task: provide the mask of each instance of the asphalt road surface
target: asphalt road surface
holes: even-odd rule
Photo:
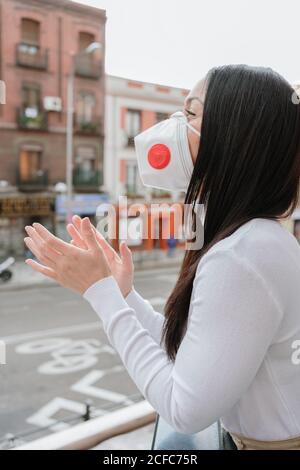
[[[92,416],[100,416],[110,411],[143,399],[139,391],[127,373],[118,355],[107,339],[97,315],[86,301],[69,290],[54,286],[46,286],[0,293],[0,339],[6,342],[6,364],[0,366],[0,449],[8,446],[8,435],[17,435],[16,444],[32,440],[49,433],[61,430],[79,422],[87,410],[87,403],[91,405]],[[150,301],[156,310],[162,311],[163,305],[175,282],[177,269],[163,269],[135,274],[135,288]]]

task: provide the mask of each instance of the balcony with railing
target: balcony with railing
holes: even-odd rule
[[[40,191],[48,189],[49,180],[48,175],[48,171],[44,170],[37,170],[37,171],[25,176],[20,173],[20,171],[17,171],[16,180],[17,186],[19,190],[25,192]]]
[[[16,64],[22,67],[31,68],[41,70],[47,70],[48,66],[48,49],[42,49],[38,46],[21,43],[16,44]]]
[[[103,125],[101,117],[97,116],[95,116],[90,119],[86,119],[78,115],[74,115],[74,131],[79,134],[92,135],[101,135],[103,132]]]
[[[79,77],[92,79],[99,80],[102,76],[102,62],[98,60],[94,60],[93,58],[88,55],[77,55],[75,58],[75,75]]]
[[[17,122],[19,129],[30,130],[40,130],[44,131],[48,129],[48,124],[47,115],[44,111],[33,108],[17,108]]]
[[[99,188],[103,183],[103,176],[101,171],[97,170],[84,171],[81,167],[76,167],[73,171],[73,185],[75,189],[81,191],[85,192],[89,192],[99,190]]]

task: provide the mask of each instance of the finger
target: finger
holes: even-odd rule
[[[35,270],[43,274],[48,277],[53,279],[56,280],[56,274],[54,270],[46,266],[44,266],[38,263],[35,260],[27,259],[26,258],[25,263],[30,266]]]
[[[55,236],[50,232],[42,225],[38,223],[34,223],[33,226],[38,233],[41,237],[47,244],[49,246],[57,251],[62,254],[66,254],[73,250],[74,249],[69,243],[65,242],[57,237]]]
[[[92,228],[96,234],[96,238],[100,246],[103,250],[108,261],[110,262],[116,259],[116,261],[121,261],[120,257],[118,255],[111,245],[107,242],[101,233],[91,224]],[[80,216],[76,215],[74,215],[72,219],[72,221],[75,226],[81,235],[82,237],[82,220]]]
[[[72,216],[72,222],[78,231],[80,234],[81,232],[81,224],[82,220],[80,216],[79,215],[76,215]]]
[[[105,250],[109,250],[112,254],[117,255],[117,254],[105,239],[101,233],[91,224],[92,228],[95,232],[97,240],[100,244],[101,247]],[[80,234],[82,230],[82,220],[80,216],[76,215],[74,215],[72,219],[73,222]]]
[[[120,244],[120,252],[122,261],[125,268],[129,270],[132,269],[133,262],[132,259],[132,253],[125,241],[122,241]]]
[[[115,260],[119,262],[121,261],[121,259],[117,253],[104,237],[101,233],[97,231],[95,227],[92,226],[94,231],[95,231],[97,241],[103,250],[108,260],[111,261]]]
[[[68,224],[67,226],[67,230],[72,239],[72,245],[77,246],[83,249],[87,249],[87,245],[86,244],[80,235],[80,234],[77,229],[73,224]]]
[[[82,226],[82,236],[89,249],[93,251],[99,251],[100,246],[99,245],[97,241],[96,236],[89,219],[90,218],[86,217],[82,220],[81,228]]]
[[[46,244],[44,240],[42,239],[34,228],[30,226],[26,226],[25,229],[30,238],[32,239],[39,252],[45,254],[48,258],[54,262],[56,262],[59,256],[62,256],[58,252],[54,250]]]
[[[75,214],[72,218],[72,221],[74,225],[77,230],[79,235],[81,238],[82,240],[82,220],[80,216],[76,215]],[[92,228],[94,229],[93,225],[91,223]]]
[[[26,237],[25,236],[24,241],[26,245],[39,261],[40,261],[48,266],[52,267],[52,269],[55,265],[51,259],[47,257],[48,256],[44,253],[41,253],[33,241],[30,237]]]

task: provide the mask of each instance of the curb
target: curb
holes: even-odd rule
[[[43,281],[25,282],[19,282],[11,285],[7,284],[0,285],[0,292],[9,292],[19,290],[33,289],[43,287],[57,287],[60,285],[54,281],[50,280]],[[135,272],[138,273],[147,273],[145,272],[150,271],[167,268],[165,269],[180,267],[180,260],[176,260],[176,261],[165,263],[155,265],[155,263],[150,266],[142,266],[135,265]]]

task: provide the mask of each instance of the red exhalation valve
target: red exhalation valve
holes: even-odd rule
[[[166,145],[162,144],[155,144],[149,149],[148,154],[148,161],[151,166],[156,169],[161,170],[159,169],[163,169],[169,164],[171,157],[171,153],[169,149]]]

